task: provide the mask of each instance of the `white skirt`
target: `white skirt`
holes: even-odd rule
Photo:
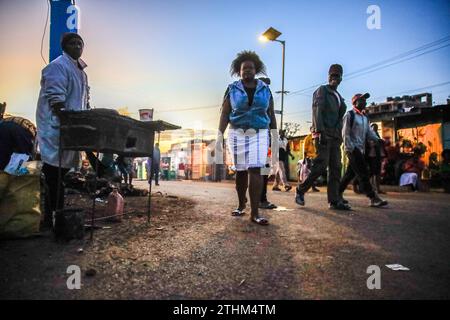
[[[237,171],[244,171],[250,168],[262,168],[266,167],[270,140],[269,129],[258,129],[260,130],[250,129],[246,131],[240,129],[234,129],[230,128],[228,136],[228,147],[233,164]]]

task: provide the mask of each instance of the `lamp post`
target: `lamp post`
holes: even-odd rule
[[[261,42],[262,41],[275,41],[281,43],[282,47],[282,86],[281,91],[277,91],[276,93],[281,93],[281,108],[280,112],[281,116],[280,125],[280,129],[283,129],[283,125],[284,105],[284,95],[289,92],[284,90],[285,65],[285,46],[286,42],[283,40],[279,40],[277,39],[282,33],[275,29],[271,27],[265,31],[260,37]]]

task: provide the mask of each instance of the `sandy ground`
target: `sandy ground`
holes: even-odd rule
[[[164,182],[152,192],[162,191],[153,197],[153,207],[150,225],[145,215],[146,198],[126,198],[126,211],[133,213],[121,223],[107,224],[112,228],[96,231],[94,240],[74,240],[69,243],[56,243],[48,236],[24,240],[0,241],[0,299],[255,299],[450,299],[450,195],[435,193],[389,193],[386,198],[390,203],[388,208],[381,209],[369,208],[367,199],[350,191],[346,195],[354,210],[347,215],[328,210],[326,202],[326,190],[322,188],[320,193],[307,193],[305,207],[298,207],[294,202],[294,192],[269,192],[269,200],[287,209],[279,211],[264,210],[262,214],[270,219],[270,226],[260,226],[250,222],[248,213],[242,217],[232,217],[230,213],[237,203],[233,184],[180,181],[176,182]],[[68,276],[66,270],[69,265],[78,265],[82,270],[81,290],[68,290],[66,283]],[[368,290],[366,283],[369,276],[366,271],[369,265],[378,265],[381,269],[381,290]],[[398,263],[408,267],[411,271],[392,271],[384,265]],[[95,270],[95,275],[85,275],[89,269]],[[146,187],[146,182],[136,182],[137,186]]]

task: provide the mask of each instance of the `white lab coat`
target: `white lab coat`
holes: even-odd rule
[[[64,53],[54,60],[42,70],[41,87],[36,113],[37,127],[37,137],[42,159],[43,162],[53,166],[59,166],[59,158],[58,154],[59,144],[59,119],[51,110],[50,106],[63,101],[66,110],[84,110],[89,108],[89,88],[86,73],[82,70],[87,66],[80,58],[78,62],[65,53]],[[66,168],[71,168],[78,165],[79,157],[79,152],[75,151],[64,151],[62,157],[61,167]]]

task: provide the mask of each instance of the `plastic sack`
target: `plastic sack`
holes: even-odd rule
[[[4,169],[5,172],[10,174],[13,175],[21,175],[25,173],[22,170],[25,163],[29,159],[29,155],[25,154],[13,153],[11,156],[10,160],[6,167]]]
[[[308,164],[306,159],[303,159],[298,162],[299,170],[299,178],[300,182],[304,182],[308,176],[310,172],[310,169],[308,168]]]
[[[41,216],[40,199],[40,174],[30,174],[22,176],[18,176],[10,175],[4,172],[0,172],[0,238],[21,238],[31,236],[39,232]]]
[[[116,216],[109,219],[110,221],[114,221],[119,222],[122,220],[123,211],[124,207],[124,200],[123,198],[117,190],[118,189],[113,189],[113,191],[109,194],[108,198],[107,211],[106,211],[108,216],[112,215],[116,215]]]

